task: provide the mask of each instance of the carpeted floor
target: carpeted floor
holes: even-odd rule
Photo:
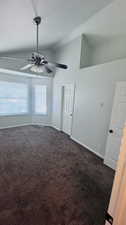
[[[49,127],[28,126],[24,127],[0,130],[0,225],[104,225],[104,216],[108,205],[112,184],[114,173],[112,170],[103,165],[102,160],[81,146],[70,140],[68,136]]]

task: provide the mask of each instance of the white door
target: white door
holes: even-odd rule
[[[114,182],[112,190],[110,202],[108,210],[109,216],[110,214],[113,219],[113,225],[126,225],[126,187],[126,126],[124,130],[124,135],[122,140],[121,143],[122,143],[121,146],[120,150],[119,159],[117,165]],[[104,224],[109,225],[110,225],[109,221]]]
[[[109,129],[108,133],[108,137],[105,156],[104,163],[114,169],[116,169],[117,161],[119,156],[121,141],[123,132],[123,128],[126,120],[126,82],[119,82],[117,85],[116,90],[113,107],[112,112],[111,120]]]
[[[65,85],[63,89],[63,109],[62,124],[62,130],[69,135],[71,135],[72,123],[73,110],[74,104],[74,85],[72,84],[67,84],[69,85]]]

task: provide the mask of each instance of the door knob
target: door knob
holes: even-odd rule
[[[111,133],[113,133],[115,132],[111,129],[110,128],[109,133],[113,134]]]

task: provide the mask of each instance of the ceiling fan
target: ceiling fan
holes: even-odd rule
[[[36,52],[33,52],[31,58],[27,60],[30,63],[25,66],[19,69],[23,71],[30,69],[33,72],[38,73],[42,73],[46,72],[47,73],[51,73],[53,72],[53,68],[56,67],[62,69],[66,69],[69,67],[66,65],[54,62],[49,62],[39,51],[39,26],[41,22],[41,18],[42,17],[38,16],[33,19],[33,20],[35,24],[37,29],[36,36]],[[5,57],[0,57],[0,59],[15,60],[22,60],[22,58],[20,59],[21,58]]]

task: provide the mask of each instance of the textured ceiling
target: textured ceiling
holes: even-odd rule
[[[36,35],[35,31],[35,26],[32,21],[32,20],[36,13],[42,17],[43,21],[40,27],[40,46],[44,48],[49,47],[59,42],[62,38],[68,34],[78,26],[86,21],[89,17],[93,16],[96,12],[100,10],[113,0],[3,0],[5,1],[0,0],[0,53],[15,51],[19,51],[25,49],[30,49],[35,47],[35,41]]]

